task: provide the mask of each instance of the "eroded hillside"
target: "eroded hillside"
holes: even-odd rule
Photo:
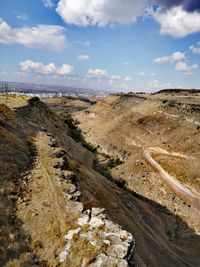
[[[163,182],[158,175],[145,160],[140,146],[131,143],[130,147],[135,149],[126,152],[127,147],[118,142],[122,131],[132,140],[131,131],[127,132],[125,116],[132,100],[117,96],[112,96],[79,113],[82,124],[78,125],[86,132],[91,133],[92,139],[85,135],[90,143],[100,145],[101,153],[95,153],[96,149],[91,149],[91,144],[84,143],[73,140],[71,130],[66,124],[66,119],[60,118],[38,99],[24,99],[23,105],[14,99],[7,98],[7,103],[11,109],[1,104],[1,152],[0,157],[2,177],[1,184],[1,215],[1,247],[2,254],[1,265],[10,266],[143,266],[199,266],[200,262],[199,252],[200,246],[200,240],[194,229],[185,222],[184,218],[176,215],[157,200],[153,200],[138,190],[139,194],[132,195],[97,171],[101,156],[102,162],[109,161],[109,170],[114,179],[125,178],[128,173],[133,177],[142,170],[142,166],[157,179]],[[138,131],[138,144],[145,140],[141,135],[144,127],[144,123]],[[130,156],[135,160],[130,170],[127,169]],[[118,155],[119,161],[114,158],[110,161],[109,154]],[[53,107],[54,111],[60,111],[59,102]],[[138,113],[137,122],[141,117],[139,106],[135,107]],[[156,159],[163,164],[162,156]],[[150,140],[156,141],[149,137],[149,131],[145,134]],[[170,190],[163,184],[163,190]],[[117,176],[122,170],[125,174]],[[149,107],[154,109],[154,102]],[[116,125],[111,130],[108,126]],[[11,185],[8,191],[7,184]],[[171,193],[175,199],[179,199]],[[156,118],[157,123],[161,120]],[[180,151],[185,154],[186,150]]]
[[[82,130],[87,141],[99,147],[98,151],[120,159],[122,164],[110,169],[111,174],[115,180],[124,181],[126,188],[145,197],[165,206],[172,212],[182,217],[188,224],[199,232],[200,228],[200,221],[197,210],[188,198],[181,197],[176,190],[165,181],[156,168],[149,162],[145,156],[145,151],[150,147],[164,149],[169,154],[158,153],[154,153],[157,161],[165,171],[184,187],[197,194],[200,202],[200,142],[200,115],[199,111],[200,103],[199,94],[194,94],[173,96],[170,94],[161,94],[157,95],[115,95],[109,96],[99,102],[95,105],[84,111],[77,113],[75,117],[81,123],[79,126]],[[175,152],[182,153],[183,157],[173,157],[169,155]]]
[[[180,217],[176,215],[177,201],[181,202],[185,209],[191,211],[188,203],[182,200],[167,186],[157,170],[154,170],[145,157],[144,153],[150,145],[160,145],[160,138],[157,132],[161,130],[164,132],[167,124],[163,125],[163,129],[159,129],[159,124],[162,124],[162,120],[155,113],[157,109],[167,113],[171,111],[170,118],[176,116],[175,112],[180,113],[177,109],[176,103],[167,102],[174,96],[152,96],[146,101],[144,95],[139,95],[135,97],[122,95],[118,96],[114,96],[109,96],[85,110],[73,115],[75,124],[80,128],[91,149],[97,158],[95,161],[95,168],[106,176],[107,180],[101,180],[100,176],[96,174],[96,177],[91,176],[90,181],[83,175],[80,179],[80,184],[82,189],[90,192],[106,209],[113,220],[117,221],[127,229],[134,235],[136,242],[135,262],[142,266],[194,266],[199,264],[199,256],[196,257],[194,252],[199,246],[199,238],[196,232],[199,220],[197,210],[193,208],[191,213],[193,216],[192,220],[188,220],[189,216],[179,212]],[[154,198],[149,197],[139,190],[133,190],[127,187],[127,176],[135,179],[140,187],[144,190],[153,189],[156,181],[162,185],[155,187]],[[188,120],[195,119],[194,133],[198,133],[198,126],[195,121],[198,120],[198,114],[193,112],[191,118],[191,100],[183,95],[182,100],[185,104],[189,101],[188,110]],[[149,176],[153,175],[154,179],[154,184],[151,180],[147,183],[139,173],[135,176],[143,168],[147,168],[145,174]],[[166,201],[158,196],[161,189],[165,194],[169,194],[168,202],[171,204],[167,208]],[[165,161],[172,159],[161,154],[157,155],[153,155],[158,163],[164,157]],[[177,122],[170,120],[168,122],[168,133],[170,127],[175,126]],[[128,116],[133,108],[134,109],[131,123]],[[176,157],[177,164],[181,164],[183,159]],[[117,190],[111,181],[117,181],[118,186]],[[168,144],[161,146],[168,152]],[[129,161],[130,166],[127,165],[129,157],[133,158]],[[128,127],[135,123],[137,127]],[[178,102],[178,109],[183,108]],[[165,135],[166,141],[171,139]],[[105,190],[111,186],[110,191]],[[164,111],[165,106],[169,110]],[[184,119],[181,115],[180,121]],[[149,128],[146,129],[145,122]],[[154,126],[156,134],[153,133]],[[144,126],[140,123],[144,121]],[[131,194],[127,193],[127,190],[131,192]],[[56,105],[53,110],[56,111]],[[57,111],[60,112],[59,106]],[[122,188],[127,189],[125,192]],[[193,256],[191,259],[191,252]]]
[[[38,99],[34,97],[14,111],[4,104],[0,105],[1,123],[0,129],[1,139],[1,152],[0,156],[1,172],[1,241],[0,245],[1,253],[1,266],[72,266],[76,267],[83,266],[98,266],[102,263],[106,266],[128,266],[128,261],[133,261],[135,244],[132,235],[110,220],[105,213],[104,209],[90,206],[91,211],[84,208],[84,197],[80,191],[78,182],[79,164],[84,166],[84,172],[92,167],[93,155],[69,137],[69,130],[67,126],[58,116],[53,113]],[[12,98],[9,103],[12,108],[14,104]]]

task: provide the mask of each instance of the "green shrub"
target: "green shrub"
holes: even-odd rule
[[[97,147],[93,145],[90,143],[88,143],[84,141],[82,144],[83,146],[84,147],[88,150],[92,152],[92,153],[96,153],[97,151]]]
[[[62,119],[68,126],[70,129],[70,134],[73,139],[77,142],[82,142],[82,146],[93,153],[95,153],[97,151],[97,147],[93,145],[90,143],[88,143],[85,141],[81,131],[77,126],[78,123],[79,125],[79,121],[78,120],[73,118],[71,114],[66,112],[61,112],[57,114],[62,118]]]
[[[111,158],[108,163],[108,168],[110,168],[110,169],[122,164],[123,164],[123,160],[122,162],[118,157],[116,158]]]

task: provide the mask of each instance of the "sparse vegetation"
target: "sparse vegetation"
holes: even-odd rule
[[[92,145],[94,144],[88,143],[85,141],[82,142],[83,147],[85,147],[85,148],[93,153],[96,153],[97,152],[97,148],[99,147]]]
[[[110,169],[122,164],[123,164],[123,161],[121,160],[117,157],[118,158],[110,158],[109,162],[108,163],[108,169]]]
[[[66,112],[59,112],[59,114],[58,114],[71,129],[75,129],[78,127],[75,125],[79,124],[78,120],[73,118],[71,114]]]
[[[83,136],[81,131],[77,126],[77,124],[79,124],[78,120],[73,118],[71,114],[66,112],[60,112],[58,114],[68,126],[70,128],[71,136],[76,142],[81,142],[83,147],[85,147],[85,148],[93,153],[96,153],[98,147],[97,147],[90,143],[86,142]]]
[[[58,114],[62,119],[68,126],[70,129],[71,136],[76,142],[80,142],[84,141],[83,138],[82,133],[81,135],[81,131],[77,126],[77,124],[79,124],[78,120],[74,119],[70,113],[64,112],[59,112]]]
[[[86,142],[83,136],[81,131],[77,126],[77,124],[79,124],[78,120],[73,118],[71,114],[66,112],[60,112],[58,114],[68,126],[70,128],[71,132],[71,137],[77,142],[81,142],[83,147],[85,147],[85,148],[93,153],[97,153],[97,150],[99,146],[96,146],[90,143]],[[106,169],[104,166],[104,169],[105,171],[113,168],[121,164],[123,164],[123,161],[118,157],[112,157],[109,155],[105,153],[98,153],[101,154],[104,158],[109,159]]]

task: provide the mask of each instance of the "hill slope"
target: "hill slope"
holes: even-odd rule
[[[45,105],[37,99],[32,99],[24,106],[18,108],[14,111],[7,109],[14,119],[10,120],[1,114],[3,132],[9,130],[10,134],[2,135],[2,140],[9,144],[9,149],[12,149],[12,153],[16,153],[16,165],[19,171],[20,178],[15,188],[1,197],[5,199],[14,193],[13,208],[13,217],[14,221],[10,221],[11,212],[4,207],[3,210],[8,211],[9,225],[16,225],[16,220],[20,221],[17,228],[10,231],[11,237],[7,246],[0,246],[6,255],[1,263],[8,266],[31,266],[35,264],[42,266],[98,266],[99,262],[105,262],[105,266],[127,266],[127,260],[130,266],[193,266],[199,266],[200,262],[199,253],[200,246],[199,237],[194,231],[185,224],[183,220],[162,206],[139,195],[133,196],[96,171],[93,164],[97,160],[95,154],[87,150],[69,136],[69,129],[65,123]],[[8,149],[2,148],[6,156],[0,156],[1,162],[9,162],[10,155],[6,154]],[[107,213],[114,223],[109,220],[102,211],[93,207],[105,208]],[[16,183],[16,169],[14,167],[13,172],[10,176]],[[109,99],[106,107],[108,112],[114,99]],[[9,250],[10,245],[17,236],[16,246]],[[85,113],[90,118],[97,116],[89,111]],[[11,135],[16,131],[16,137],[9,140],[7,136]],[[121,100],[116,98],[115,103],[121,105]],[[122,231],[116,223],[120,224],[126,231]],[[100,103],[96,105],[104,108],[105,104]],[[120,157],[124,152],[117,149]],[[123,108],[126,108],[126,99],[123,103]],[[10,229],[2,222],[4,229]],[[90,208],[92,212],[81,210]],[[30,155],[35,150],[34,158]],[[17,248],[23,244],[22,250]],[[8,179],[3,174],[3,180]],[[29,166],[29,171],[24,173]],[[23,163],[17,162],[22,159]],[[132,234],[133,240],[128,232]]]

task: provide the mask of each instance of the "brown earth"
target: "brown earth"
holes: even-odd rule
[[[75,207],[71,206],[71,211],[67,205],[62,186],[56,178],[59,176],[59,169],[55,169],[53,166],[55,160],[52,156],[53,154],[53,148],[49,146],[50,142],[50,138],[46,134],[41,132],[36,135],[34,143],[37,149],[37,154],[38,154],[34,169],[27,177],[29,183],[27,187],[28,191],[22,198],[18,199],[17,210],[17,216],[24,224],[23,228],[31,237],[31,249],[37,254],[38,258],[43,260],[47,266],[56,266],[58,263],[58,256],[64,245],[64,236],[67,231],[73,225],[73,221],[80,215],[76,211]]]
[[[31,165],[34,154],[34,150],[31,146],[31,140],[26,135],[21,127],[22,120],[11,110],[3,104],[0,107],[0,181],[1,187],[0,192],[0,256],[1,254],[0,261],[1,266],[27,266],[33,262],[34,254],[30,252],[28,245],[28,235],[23,230],[21,226],[21,221],[16,216],[16,202],[20,194],[20,185],[23,174]],[[26,122],[24,120],[24,126],[26,126]]]
[[[200,187],[200,153],[200,113],[196,110],[200,103],[200,99],[199,95],[193,94],[185,95],[173,96],[167,94],[151,95],[113,95],[107,97],[85,111],[77,112],[75,117],[80,123],[79,127],[81,128],[87,141],[97,146],[100,146],[99,151],[121,159],[123,164],[111,169],[110,172],[114,179],[124,181],[128,189],[165,206],[172,212],[180,216],[192,227],[200,232],[200,219],[195,209],[183,199],[178,198],[165,183],[157,172],[145,161],[143,153],[147,147],[159,147],[171,152],[179,152],[189,156],[189,158],[184,160],[176,159],[164,156],[159,156],[158,159],[164,169],[174,176],[184,184],[192,189],[199,191]]]
[[[168,209],[158,203],[162,200],[165,206],[165,198],[158,194],[156,199],[152,197],[155,193],[147,197],[144,193],[150,186],[153,192],[159,188],[157,181],[162,185],[163,190],[169,190],[169,203],[171,195],[180,206],[181,201],[165,186],[157,173],[143,160],[141,147],[150,145],[160,145],[159,137],[155,138],[157,132],[165,133],[165,126],[160,130],[160,124],[169,120],[170,127],[175,128],[177,123],[167,118],[162,114],[154,119],[153,113],[160,103],[152,101],[140,103],[144,100],[117,96],[111,96],[78,115],[84,132],[88,132],[86,138],[95,144],[99,144],[104,152],[119,156],[125,163],[115,167],[110,172],[115,179],[132,177],[135,191],[139,193],[133,196],[96,171],[93,164],[97,160],[95,154],[82,147],[80,143],[75,142],[69,135],[69,130],[66,124],[53,113],[41,102],[37,99],[33,99],[24,105],[19,105],[15,112],[7,109],[0,113],[2,133],[0,138],[2,148],[0,156],[0,163],[9,164],[10,173],[6,177],[6,169],[3,165],[3,170],[1,183],[3,190],[7,190],[7,184],[11,180],[14,185],[7,194],[2,194],[3,212],[1,218],[1,231],[4,235],[0,244],[0,248],[4,255],[1,259],[1,266],[32,266],[36,264],[42,266],[59,266],[58,255],[64,243],[63,235],[71,226],[72,216],[76,217],[71,206],[70,213],[66,212],[66,201],[63,197],[63,189],[57,179],[57,171],[52,166],[53,161],[52,150],[49,146],[49,141],[52,136],[56,139],[57,145],[65,150],[69,169],[76,174],[79,188],[83,193],[83,202],[90,207],[95,206],[104,207],[107,213],[113,221],[120,224],[126,230],[132,233],[136,243],[136,250],[130,266],[191,266],[200,266],[199,252],[200,248],[200,239],[192,227],[188,226],[184,217],[176,216],[169,205]],[[167,133],[163,141],[175,146],[177,140],[172,139],[173,134]],[[6,202],[14,193],[15,197],[12,204]],[[191,141],[190,146],[193,146],[194,158],[198,152]],[[35,148],[36,158],[33,165],[33,147]],[[79,261],[79,247],[74,262]],[[71,262],[63,266],[79,266]],[[186,144],[182,152],[190,151]],[[30,171],[25,175],[21,175],[28,167]],[[11,114],[11,119],[4,116],[6,112]],[[146,180],[141,177],[145,168]],[[187,133],[192,133],[191,127],[187,127]],[[129,125],[134,125],[133,137],[132,131]],[[185,203],[180,208],[184,207],[191,211]],[[10,252],[10,248],[14,243],[15,247]],[[11,233],[11,239],[5,238]],[[129,114],[134,107],[134,114]],[[198,134],[193,140],[198,141]],[[171,150],[177,150],[178,145]],[[11,157],[10,151],[16,157]],[[2,145],[8,144],[7,149]],[[10,221],[11,214],[14,221]],[[15,237],[17,242],[12,242]],[[162,147],[168,148],[167,144]],[[5,222],[2,218],[7,218]]]
[[[150,256],[149,252],[151,249],[144,250],[143,236],[148,236],[144,226],[147,222],[148,226],[152,229],[154,222],[158,230],[157,233],[166,232],[170,241],[169,246],[178,241],[179,250],[183,243],[184,238],[193,236],[192,232],[188,231],[187,224],[198,232],[199,226],[199,217],[197,211],[189,206],[184,200],[179,199],[163,181],[157,172],[144,160],[143,153],[144,149],[149,146],[159,146],[168,150],[186,153],[191,144],[193,147],[192,154],[193,156],[189,162],[184,162],[184,170],[188,172],[187,181],[189,182],[188,176],[193,173],[193,176],[198,175],[198,147],[193,144],[199,144],[198,125],[190,121],[186,121],[182,114],[189,120],[198,120],[199,116],[198,113],[194,113],[192,104],[197,105],[200,98],[195,96],[191,102],[191,96],[183,96],[177,98],[170,95],[169,100],[173,99],[178,102],[177,106],[171,106],[171,102],[166,101],[166,96],[145,96],[146,100],[143,95],[134,97],[121,95],[107,97],[84,111],[79,112],[73,116],[81,123],[78,125],[82,130],[87,141],[97,147],[100,145],[98,157],[104,164],[107,160],[108,155],[115,158],[119,157],[125,163],[112,168],[108,171],[104,171],[106,176],[109,174],[113,179],[126,182],[126,188],[134,192],[134,196],[138,197],[152,205],[142,209],[142,213],[156,206],[153,213],[143,216],[139,211],[140,220],[134,212],[141,210],[132,198],[122,194],[123,212],[127,208],[131,210],[128,214],[118,213],[121,208],[115,202],[110,205],[105,200],[109,197],[102,193],[98,195],[96,192],[100,185],[95,179],[93,183],[81,178],[81,187],[86,189],[96,196],[100,203],[106,207],[113,220],[117,221],[135,235],[137,247],[136,258],[141,265],[139,254],[147,266],[165,266],[166,262],[159,253],[162,264],[156,264],[157,256]],[[161,220],[168,230],[164,230],[159,226],[158,219],[152,215],[160,211],[159,216],[163,216],[166,210],[162,206],[156,205],[159,203],[168,208],[167,212],[174,218],[173,214],[179,214],[183,221],[188,223],[181,227],[179,221],[169,222],[165,215]],[[170,172],[175,172],[176,178],[181,180],[183,177],[179,177],[178,173],[183,172],[181,167],[183,163],[180,159],[174,160],[164,156],[161,163],[167,166],[167,162],[172,162],[171,169],[166,169]],[[187,246],[183,250],[186,254],[181,256],[187,266],[186,256],[191,247],[193,252],[199,246],[198,237],[196,242]],[[181,151],[178,150],[180,143],[178,140],[191,134],[194,139],[189,141],[190,145],[181,142]],[[130,219],[133,214],[134,218],[130,224]],[[183,105],[179,106],[179,101],[183,101]],[[141,229],[136,223],[140,221]],[[119,205],[119,194],[116,198]],[[179,137],[180,128],[184,128],[183,129]],[[194,262],[188,266],[196,266]],[[146,219],[151,217],[151,223],[147,220]],[[194,183],[190,185],[196,188]],[[184,264],[179,262],[177,266]],[[170,132],[174,127],[175,131]],[[145,250],[145,254],[141,252]],[[175,117],[179,115],[178,119]]]
[[[78,111],[84,110],[90,106],[90,105],[95,103],[96,101],[96,99],[92,99],[90,100],[82,98],[73,98],[68,97],[64,98],[61,98],[45,99],[42,101],[46,104],[47,104],[50,109],[57,112],[59,111],[63,111],[72,113]]]

